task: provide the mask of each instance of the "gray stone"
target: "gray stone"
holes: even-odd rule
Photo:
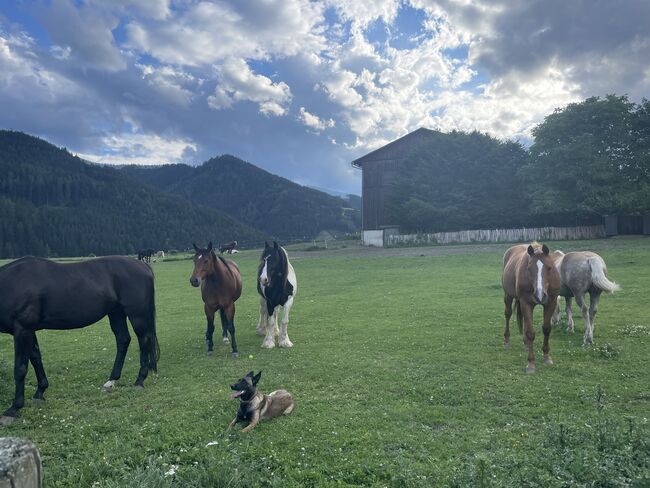
[[[29,440],[17,438],[6,437],[0,439],[0,488],[42,488],[42,468],[40,455],[36,446]]]

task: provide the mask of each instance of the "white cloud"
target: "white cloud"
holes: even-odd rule
[[[218,84],[214,95],[208,97],[208,105],[215,110],[232,107],[235,102],[242,101],[251,101],[259,104],[260,112],[266,115],[282,116],[286,113],[286,106],[292,97],[289,87],[286,83],[282,82],[275,83],[268,77],[254,73],[243,59],[229,59],[222,65],[216,67]]]
[[[153,134],[127,133],[107,136],[101,139],[102,146],[97,148],[101,152],[89,153],[76,153],[79,157],[92,162],[110,164],[131,164],[146,165],[183,162],[188,153],[194,153],[197,149],[196,144],[188,140],[175,138],[168,138]]]
[[[303,124],[317,132],[320,132],[328,128],[331,128],[335,126],[335,121],[332,119],[322,119],[315,115],[307,111],[304,107],[300,107],[298,118]]]

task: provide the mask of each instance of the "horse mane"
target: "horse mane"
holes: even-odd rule
[[[283,288],[287,288],[286,287],[288,280],[288,257],[285,250],[281,247],[278,247],[278,252],[279,250],[281,268],[283,276]]]

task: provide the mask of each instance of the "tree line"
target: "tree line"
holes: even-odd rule
[[[602,222],[603,215],[614,214],[640,215],[650,211],[650,101],[644,99],[640,104],[633,103],[625,96],[609,95],[605,97],[593,97],[557,110],[545,118],[533,131],[534,143],[527,149],[517,142],[500,140],[477,132],[433,133],[430,139],[411,151],[388,196],[387,212],[393,222],[400,222],[401,232],[429,232],[471,229],[554,225],[567,226]]]

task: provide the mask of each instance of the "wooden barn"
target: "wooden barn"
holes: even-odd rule
[[[405,171],[405,159],[408,153],[416,146],[430,138],[434,131],[424,128],[420,128],[362,157],[352,161],[352,166],[362,169],[362,237],[364,244],[382,246],[383,233],[384,229],[397,228],[400,223],[388,221],[385,210],[385,205],[396,176],[400,171]]]

